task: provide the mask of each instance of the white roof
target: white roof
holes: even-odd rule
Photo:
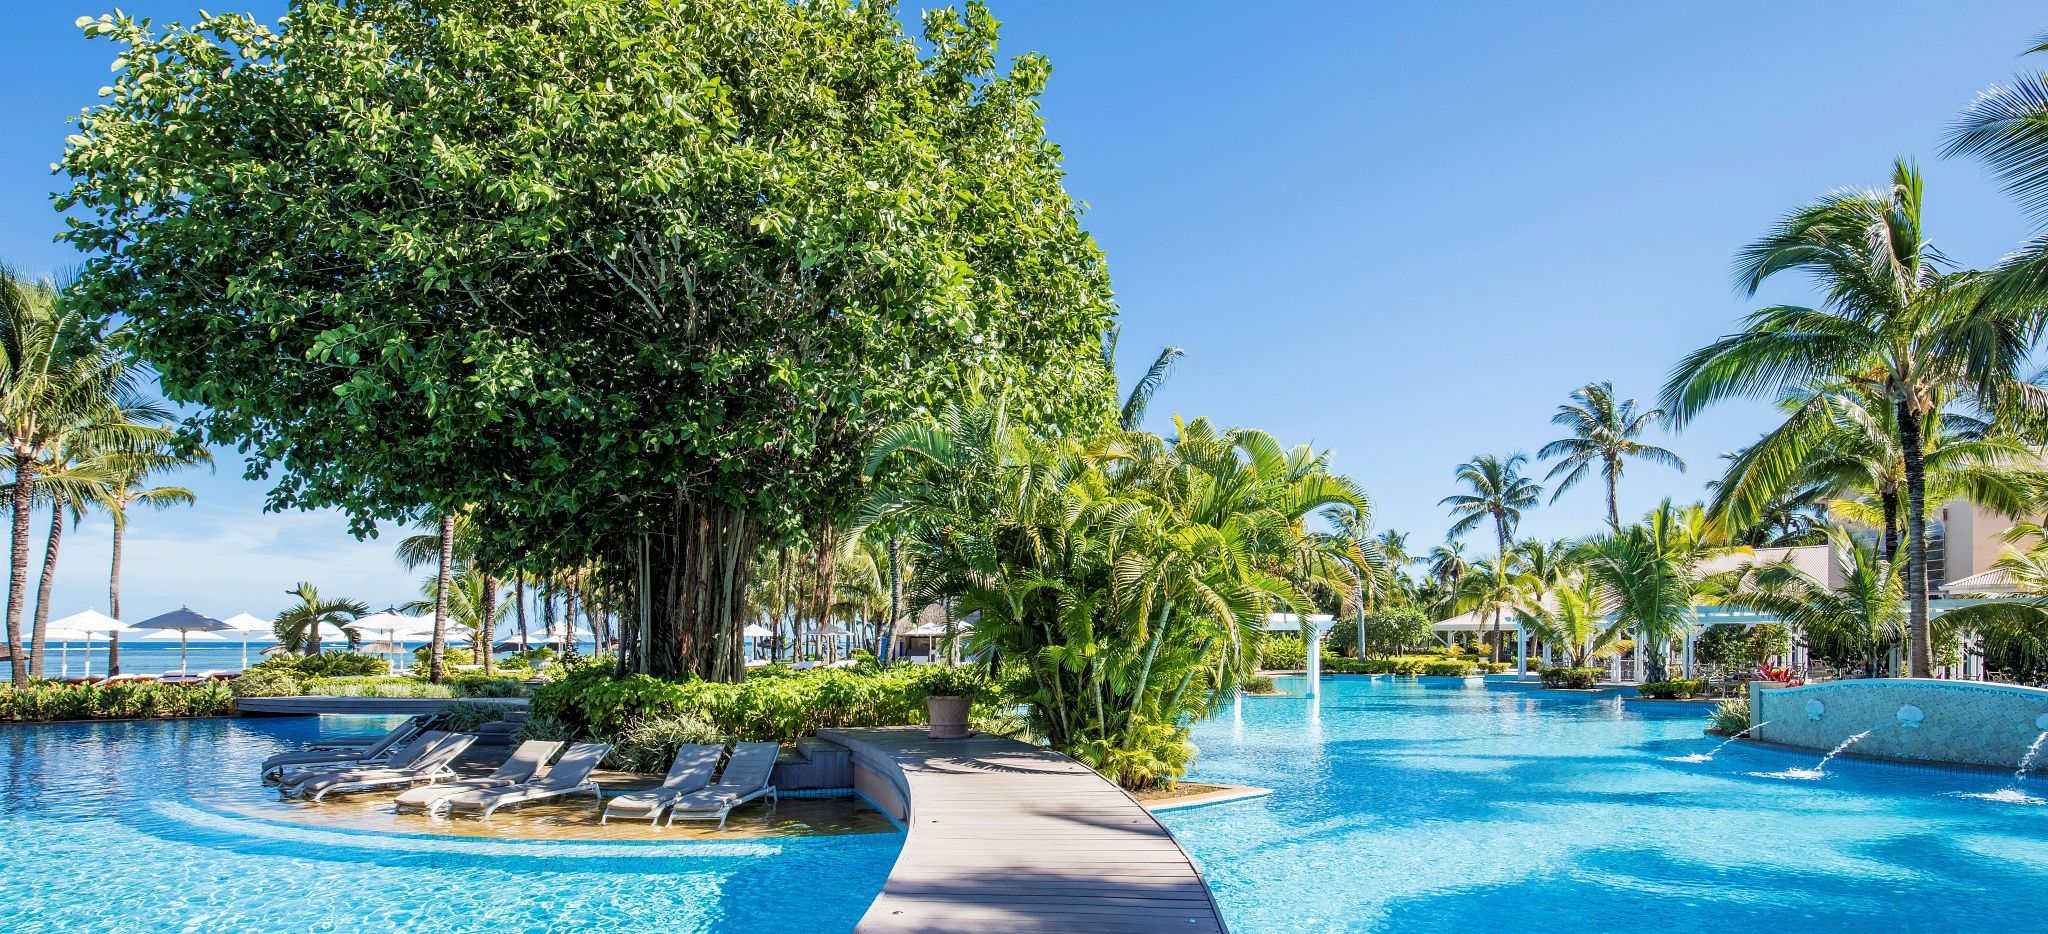
[[[2006,595],[2018,593],[2019,589],[2014,585],[2006,571],[1994,568],[1980,573],[1947,583],[1941,589],[1947,593],[1956,594]]]
[[[1475,610],[1433,624],[1433,630],[1437,632],[1491,632],[1494,626],[1494,617],[1490,611],[1482,615]],[[1516,613],[1504,610],[1501,614],[1500,627],[1503,631],[1519,628]]]

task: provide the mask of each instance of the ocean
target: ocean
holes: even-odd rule
[[[178,642],[152,640],[139,642],[124,640],[121,646],[121,669],[124,674],[162,674],[180,670]],[[188,649],[185,670],[193,672],[214,671],[238,672],[244,668],[241,643],[225,644],[209,641],[192,643]],[[46,663],[45,677],[79,676],[86,674],[86,652],[82,643],[72,643],[67,660],[59,645],[52,644]],[[91,652],[90,674],[105,675],[107,658],[105,642],[95,639]],[[263,660],[261,650],[275,643],[251,642],[246,659],[252,664]],[[0,660],[0,681],[12,676],[9,663]],[[413,659],[409,651],[403,658],[393,657],[401,665],[410,665]],[[594,646],[586,640],[579,645],[579,651],[588,654]],[[450,645],[466,648],[466,642],[451,641]],[[407,643],[408,648],[426,643]]]

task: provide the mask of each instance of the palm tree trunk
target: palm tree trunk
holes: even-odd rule
[[[565,657],[574,649],[575,643],[578,606],[578,595],[572,578],[569,586],[564,589],[564,618],[561,636],[561,651]]]
[[[1901,400],[1898,405],[1897,419],[1905,471],[1907,508],[1906,525],[1909,558],[1906,588],[1909,601],[1909,676],[1917,678],[1929,677],[1931,673],[1931,651],[1928,621],[1924,455],[1921,416],[1908,402]]]
[[[484,587],[477,639],[473,650],[478,656],[483,667],[482,671],[487,676],[492,675],[495,637],[495,623],[499,581],[490,575],[485,575],[483,579]]]
[[[826,664],[837,660],[837,638],[828,636],[836,570],[837,532],[830,522],[822,524],[815,554],[817,582],[814,598],[814,610],[818,621],[821,658]]]
[[[1617,481],[1618,465],[1616,459],[1609,458],[1606,465],[1605,478],[1607,504],[1611,529],[1618,532],[1620,528],[1617,499]]]
[[[1880,493],[1880,502],[1883,518],[1884,551],[1881,557],[1887,561],[1895,561],[1898,552],[1899,538],[1899,495],[1895,489],[1887,489]]]
[[[53,518],[48,536],[38,589],[34,620],[35,629],[31,651],[31,677],[41,678],[45,674],[46,636],[50,616],[51,592],[63,528],[64,506],[61,502],[53,504]]]
[[[878,661],[881,667],[887,668],[893,648],[894,629],[901,617],[902,592],[900,542],[893,532],[887,541],[888,566],[890,578],[890,597],[889,610],[886,621],[878,628]]]
[[[556,609],[554,599],[554,594],[551,582],[544,580],[538,587],[539,591],[538,596],[541,608],[543,628],[544,633],[551,633],[555,630],[556,618]]]
[[[521,570],[515,573],[515,611],[522,653],[530,648],[528,617],[526,603],[525,572]]]
[[[1507,524],[1502,514],[1495,513],[1498,549],[1494,566],[1496,581],[1495,591],[1496,597],[1506,590],[1505,584],[1509,547]],[[1491,652],[1491,661],[1498,664],[1501,660],[1501,610],[1497,604],[1494,613]]]
[[[1366,628],[1365,592],[1362,574],[1354,570],[1354,582],[1356,606],[1356,626],[1357,644],[1355,648],[1355,655],[1357,659],[1362,660],[1366,657],[1366,640],[1365,636]]]
[[[444,678],[444,654],[447,646],[446,629],[453,558],[454,518],[452,513],[445,513],[440,517],[439,532],[439,556],[435,598],[435,606],[429,660],[430,682],[439,684]]]
[[[125,516],[116,514],[111,534],[112,544],[109,585],[109,614],[116,620],[121,619],[120,594],[120,577],[122,565],[123,543],[125,528]],[[119,674],[119,632],[109,632],[107,676],[111,677]],[[125,504],[116,507],[126,509]]]
[[[13,528],[6,625],[7,648],[9,653],[11,681],[15,688],[25,688],[30,678],[22,640],[22,614],[25,596],[35,462],[31,454],[17,450],[15,454],[15,481],[13,493]]]

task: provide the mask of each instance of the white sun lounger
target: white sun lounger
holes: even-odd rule
[[[278,788],[289,798],[293,787],[314,779],[344,772],[376,768],[406,768],[433,749],[436,744],[451,735],[445,732],[429,730],[406,742],[392,747],[381,761],[347,762],[325,764],[287,769],[278,774]]]
[[[423,755],[409,765],[399,768],[371,768],[346,771],[309,780],[294,787],[294,793],[300,796],[310,795],[314,802],[321,802],[327,794],[414,785],[423,782],[433,782],[456,775],[452,767],[453,760],[468,748],[477,738],[474,734],[457,734],[442,739]]]
[[[355,744],[334,743],[313,745],[300,750],[275,754],[265,759],[261,767],[261,774],[267,778],[294,766],[329,765],[347,765],[379,761],[386,757],[396,746],[414,738],[425,728],[427,717],[410,718],[382,736]]]
[[[524,741],[490,776],[430,784],[409,789],[397,796],[395,803],[398,810],[418,809],[431,812],[437,810],[444,799],[466,791],[511,786],[529,781],[546,771],[547,763],[564,744],[559,741]]]
[[[607,801],[600,820],[601,825],[614,815],[636,819],[645,818],[654,823],[669,806],[682,796],[702,788],[710,783],[723,750],[722,745],[704,744],[685,744],[680,747],[661,785],[652,789],[622,794]]]
[[[722,829],[732,808],[764,796],[779,802],[778,790],[770,783],[780,747],[777,743],[738,743],[716,784],[680,797],[667,812],[670,826],[677,818],[715,820]]]
[[[602,802],[601,787],[588,777],[610,750],[610,744],[579,743],[571,746],[544,777],[526,783],[501,788],[469,790],[443,799],[443,810],[448,813],[476,813],[480,819],[486,819],[499,808],[588,791]]]

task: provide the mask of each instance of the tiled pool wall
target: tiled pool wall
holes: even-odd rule
[[[2048,690],[1973,682],[1926,679],[1871,679],[1830,682],[1798,687],[1769,689],[1751,685],[1750,694],[1753,737],[1767,742],[1826,751],[1867,730],[1869,734],[1854,745],[1852,753],[1923,762],[2013,768],[2048,728]]]

